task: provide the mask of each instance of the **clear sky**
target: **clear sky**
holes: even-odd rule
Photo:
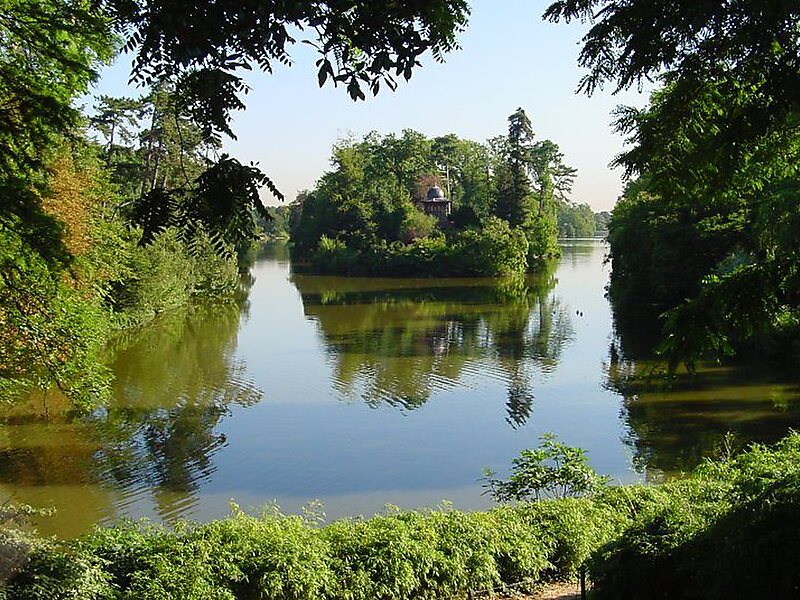
[[[590,97],[575,92],[583,72],[577,65],[580,40],[588,26],[544,23],[540,18],[548,3],[517,0],[478,0],[473,3],[469,26],[459,37],[462,50],[449,54],[441,65],[427,56],[408,83],[402,83],[394,93],[384,87],[377,97],[368,97],[367,102],[352,102],[343,87],[318,88],[313,50],[299,43],[292,53],[296,63],[288,68],[276,65],[273,75],[255,73],[248,76],[252,91],[244,98],[248,109],[235,115],[233,125],[238,140],[226,140],[223,149],[244,162],[256,161],[291,201],[299,190],[310,188],[329,166],[330,149],[337,139],[349,134],[360,136],[374,129],[385,134],[411,128],[430,136],[452,133],[464,138],[480,141],[507,132],[507,118],[518,106],[526,109],[538,138],[557,142],[568,164],[579,169],[571,199],[591,205],[596,210],[610,210],[621,190],[620,172],[610,170],[608,164],[623,147],[622,137],[613,132],[611,110],[619,104],[643,105],[646,98],[634,90],[615,95],[603,90]],[[117,95],[134,95],[136,91],[125,86],[130,61],[123,57],[103,74],[96,92]],[[264,202],[275,203],[266,191]]]

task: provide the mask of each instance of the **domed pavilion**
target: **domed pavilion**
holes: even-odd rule
[[[445,197],[443,190],[439,186],[435,185],[429,188],[425,198],[420,199],[418,202],[422,211],[429,215],[433,215],[439,218],[440,222],[446,222],[451,212],[451,201]]]

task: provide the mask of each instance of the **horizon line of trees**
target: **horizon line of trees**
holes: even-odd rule
[[[557,212],[558,238],[599,238],[604,239],[608,233],[608,223],[611,217],[610,211],[604,211],[594,212],[588,204],[583,203],[579,204],[566,200],[556,200]],[[308,195],[308,191],[301,191],[293,202],[276,205],[269,205],[265,207],[269,215],[268,219],[259,217],[258,222],[258,227],[261,238],[272,241],[289,240],[290,236],[290,220],[292,211],[296,210],[297,201],[304,198]]]

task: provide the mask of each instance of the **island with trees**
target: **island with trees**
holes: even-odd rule
[[[346,139],[335,145],[331,159],[333,169],[322,176],[314,190],[303,193],[291,207],[290,229],[295,257],[309,260],[317,272],[347,274],[427,277],[434,276],[498,276],[518,274],[537,269],[543,260],[558,255],[558,210],[567,204],[566,199],[576,172],[565,164],[557,145],[549,140],[535,141],[532,123],[521,107],[509,117],[508,135],[495,137],[484,144],[448,135],[432,139],[409,129],[398,135],[369,134],[362,139]],[[595,224],[591,216],[591,235]]]

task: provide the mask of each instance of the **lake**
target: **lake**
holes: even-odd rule
[[[232,500],[249,512],[276,505],[284,512],[297,513],[311,501],[320,501],[327,518],[373,514],[389,504],[412,508],[451,502],[463,510],[489,507],[480,479],[485,466],[503,474],[520,449],[535,446],[543,432],[554,432],[565,443],[586,448],[592,467],[619,482],[655,481],[691,468],[716,450],[728,430],[740,441],[771,441],[800,426],[800,388],[796,377],[747,366],[701,365],[697,376],[680,375],[667,384],[644,351],[652,337],[652,325],[632,319],[616,325],[604,289],[609,273],[602,241],[565,241],[562,258],[537,275],[518,280],[464,279],[393,279],[325,277],[293,272],[285,245],[264,248],[243,284],[245,298],[238,304],[199,307],[160,316],[152,325],[120,335],[109,349],[109,363],[115,374],[112,404],[89,415],[75,414],[54,392],[0,413],[0,498],[58,509],[55,515],[36,522],[41,532],[69,537],[128,516],[170,522],[178,518],[206,520],[226,515]]]

